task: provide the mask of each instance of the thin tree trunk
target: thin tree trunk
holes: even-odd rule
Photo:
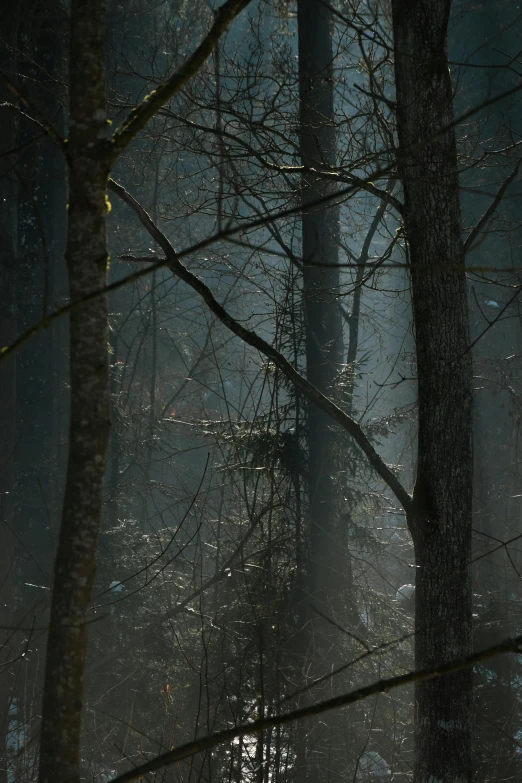
[[[350,587],[346,531],[342,529],[339,508],[341,497],[339,476],[340,460],[338,437],[327,415],[310,402],[307,411],[307,478],[309,501],[309,534],[303,587],[298,614],[304,627],[296,638],[300,647],[299,654],[305,656],[303,670],[306,678],[324,674],[329,666],[335,665],[338,642],[336,631],[314,612],[316,607],[329,616],[338,616]],[[344,360],[342,315],[336,301],[339,294],[338,250],[339,246],[339,208],[334,202],[302,213],[303,290],[305,326],[307,379],[326,395],[336,399],[336,382]],[[333,167],[336,161],[336,132],[334,110],[333,60],[331,30],[331,10],[317,0],[298,0],[299,87],[300,111],[299,143],[302,166],[316,171]],[[319,729],[297,726],[298,779],[316,781],[331,776],[335,761],[325,762],[333,728],[325,732],[323,723]],[[302,204],[306,206],[333,192],[335,187],[318,173],[305,173],[302,179]]]
[[[338,260],[339,232],[339,208],[334,204],[304,212],[302,217],[303,271],[303,288],[305,312],[307,378],[324,393],[334,397],[335,382],[343,361],[343,343],[342,316],[335,302],[339,292],[339,270],[334,267],[320,268],[320,264],[336,264]],[[330,30],[331,12],[317,0],[298,0],[300,128],[300,149],[302,165],[312,169],[328,168],[335,164],[335,127],[333,109],[332,43]],[[336,501],[336,474],[340,468],[335,439],[328,417],[313,404],[308,405],[308,460],[310,507],[311,591],[317,604],[328,605],[332,590],[339,588],[339,576],[331,559],[332,552],[337,552],[340,543],[335,528],[338,511]],[[302,179],[302,201],[305,206],[332,192],[332,184],[316,174],[307,174]]]
[[[81,716],[84,685],[88,615],[96,562],[96,553],[102,506],[102,492],[110,425],[109,414],[108,329],[106,296],[99,294],[87,303],[70,311],[70,419],[68,464],[59,543],[55,567],[43,698],[39,777],[40,783],[74,783],[79,782]],[[66,252],[70,298],[73,302],[105,287],[108,257],[106,229],[107,198],[106,193],[110,167],[129,144],[161,107],[176,94],[201,67],[225,31],[250,0],[227,0],[216,12],[209,32],[178,70],[134,109],[110,139],[106,139],[105,58],[106,0],[71,0],[69,52],[70,135],[64,147],[68,166],[68,230]]]
[[[58,453],[64,422],[58,411],[64,400],[65,357],[60,353],[60,343],[66,336],[66,325],[63,319],[36,337],[17,354],[17,427],[18,445],[15,456],[17,537],[19,542],[18,589],[21,606],[30,607],[36,599],[34,583],[49,587],[54,556],[51,529],[55,522],[62,491]],[[19,242],[17,268],[17,330],[23,332],[60,303],[56,295],[65,284],[64,246],[66,229],[65,208],[65,170],[63,154],[49,138],[41,139],[41,129],[24,115],[20,120],[20,145],[31,145],[17,165],[17,177],[19,185],[18,217]],[[63,132],[63,92],[66,15],[61,0],[23,0],[21,4],[18,63],[20,86],[38,106],[45,107],[59,132]],[[39,655],[30,656],[28,678],[35,678],[41,671],[42,662]],[[23,708],[31,712],[31,704]]]
[[[59,545],[55,567],[50,626],[43,698],[39,783],[70,783],[79,780],[81,713],[87,637],[87,624],[102,503],[102,490],[109,430],[109,407],[106,297],[99,296],[87,305],[73,310],[70,317],[70,373],[71,401],[68,466]],[[73,0],[71,7],[70,58],[70,135],[67,145],[69,217],[66,253],[71,300],[75,300],[104,285],[108,258],[106,232],[106,186],[109,166],[104,136],[106,132],[104,54],[105,18],[105,0]]]
[[[419,418],[418,466],[412,513],[408,517],[416,554],[416,667],[421,669],[471,652],[471,591],[469,567],[471,546],[472,452],[472,378],[460,213],[456,144],[452,124],[452,89],[447,60],[446,37],[451,0],[393,1],[393,17],[398,131],[400,145],[398,159],[404,194],[404,219],[412,266],[411,279],[417,354]],[[415,729],[416,745],[414,778],[417,783],[471,780],[471,716],[472,670],[467,670],[417,684],[415,694],[416,714]]]
[[[13,596],[13,570],[14,548],[12,535],[14,474],[16,386],[16,357],[10,357],[0,368],[0,627],[0,783],[7,783],[9,775],[8,737],[12,674],[7,662],[14,657],[11,642],[13,635],[8,629],[13,625],[14,615]],[[2,305],[0,311],[0,346],[11,344],[16,332],[16,322],[17,186],[15,177],[11,169],[13,160],[6,154],[16,147],[17,123],[15,114],[4,108],[1,115],[0,132],[0,201],[2,205],[0,212],[0,288],[2,295]],[[17,1],[8,7],[4,3],[2,8],[4,21],[0,52],[0,66],[10,73],[16,73],[16,49],[19,5]],[[10,96],[1,87],[0,100],[10,100]]]
[[[520,474],[517,444],[513,432],[518,413],[516,397],[512,392],[520,378],[522,347],[520,324],[514,315],[515,307],[489,329],[491,302],[505,303],[504,274],[498,274],[498,287],[493,276],[473,280],[470,301],[470,328],[472,341],[482,335],[473,348],[474,382],[474,528],[473,557],[484,552],[486,540],[507,540],[522,531],[519,509]],[[517,684],[522,668],[518,656],[500,657],[474,671],[474,697],[473,778],[474,782],[517,779],[521,769],[519,751],[514,741],[521,724],[521,711]],[[521,25],[517,7],[504,0],[477,3],[467,14],[454,13],[455,24],[450,25],[449,53],[452,60],[462,60],[486,40],[496,42],[481,50],[480,68],[465,69],[455,104],[455,113],[462,114],[487,97],[517,84],[518,77],[513,71],[497,67],[505,63],[505,52],[518,50]],[[517,625],[518,600],[511,600],[519,593],[520,579],[505,549],[500,548],[472,565],[472,579],[475,594],[474,645],[480,649],[510,635]],[[474,265],[494,263],[499,270],[513,265],[513,249],[520,241],[518,198],[509,197],[510,187],[492,216],[497,225],[510,225],[509,234],[494,231],[494,222],[483,226],[482,232],[470,246],[467,262]],[[517,127],[520,114],[519,102],[508,100],[496,103],[478,113],[476,120],[480,127],[480,142],[486,149],[491,138],[493,150],[509,146],[513,128]],[[477,224],[485,211],[484,199],[477,194],[484,184],[484,168],[479,166],[466,177],[469,190],[461,194],[462,209],[469,224]],[[488,168],[488,186],[497,193],[518,159],[518,149],[492,158],[497,163]],[[522,276],[518,275],[510,279],[512,285],[521,284]]]

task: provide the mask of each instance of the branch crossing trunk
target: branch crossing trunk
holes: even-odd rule
[[[446,41],[451,0],[422,0],[418,2],[393,1],[397,117],[399,137],[398,165],[404,192],[404,219],[412,269],[411,281],[417,357],[419,420],[417,477],[408,521],[416,552],[416,668],[423,668],[471,653],[472,598],[470,581],[472,498],[472,375],[460,210],[456,144],[453,126],[452,86],[448,67]],[[414,780],[418,783],[465,783],[471,779],[471,715],[472,671],[470,667],[434,680],[418,682],[415,693],[415,759]]]
[[[79,781],[81,719],[88,622],[102,504],[102,490],[109,433],[108,333],[106,296],[100,296],[70,313],[70,392],[71,396],[68,463],[59,543],[55,566],[43,700],[39,783],[72,783]],[[109,171],[106,136],[105,83],[105,0],[74,0],[71,7],[70,110],[70,134],[66,147],[68,171],[68,232],[66,255],[71,300],[75,300],[105,286],[108,257],[106,229],[106,190]]]

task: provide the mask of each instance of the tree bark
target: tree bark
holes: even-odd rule
[[[474,646],[479,650],[516,630],[520,591],[520,570],[515,552],[508,554],[508,548],[501,548],[483,557],[486,541],[506,541],[522,531],[519,505],[520,477],[517,436],[518,401],[512,390],[519,388],[522,368],[522,336],[516,301],[494,325],[490,325],[494,313],[491,303],[504,306],[506,292],[502,268],[513,266],[514,248],[520,241],[518,198],[513,198],[519,173],[519,150],[510,148],[513,130],[518,125],[520,109],[517,101],[503,100],[477,113],[477,140],[483,152],[508,148],[507,152],[489,156],[486,164],[466,173],[467,190],[461,194],[462,210],[468,224],[476,227],[466,238],[469,265],[495,266],[500,274],[472,280],[470,302],[470,328],[473,345],[474,385],[474,468],[473,553],[472,579],[474,595]],[[521,760],[514,738],[522,721],[522,715],[517,683],[522,671],[520,660],[512,656],[493,660],[474,671],[474,697],[473,778],[475,782],[514,779],[520,776]],[[476,60],[481,66],[463,69],[455,102],[455,113],[461,114],[479,104],[488,96],[498,94],[517,84],[519,76],[504,68],[505,52],[517,50],[521,29],[518,9],[506,0],[482,0],[462,16],[458,11],[450,27],[449,54],[452,60],[463,61],[485,41],[495,39],[495,44],[484,47]],[[489,192],[501,194],[500,201],[480,194],[487,179]],[[511,278],[511,285],[521,284],[522,275]],[[501,225],[511,227],[508,233],[494,229]]]
[[[297,613],[303,626],[296,638],[306,677],[318,677],[337,664],[340,650],[338,631],[315,612],[315,606],[328,616],[345,620],[344,607],[352,603],[349,557],[346,532],[341,521],[340,443],[339,436],[327,414],[310,401],[307,408],[307,484],[309,503],[309,534],[305,549],[305,573],[300,575],[301,584],[296,596],[299,602]],[[338,397],[336,386],[344,360],[343,319],[337,300],[339,296],[340,274],[337,267],[339,244],[339,207],[333,200],[328,204],[305,210],[302,215],[303,289],[307,379],[323,393],[333,399]],[[300,123],[299,140],[301,163],[307,170],[301,181],[303,208],[335,192],[335,184],[321,176],[321,169],[331,169],[336,164],[336,131],[334,107],[333,59],[330,9],[317,0],[299,0],[297,7],[298,28]],[[340,759],[344,751],[332,753],[331,747],[344,749],[346,742],[332,736],[339,724],[333,724],[326,732],[324,724],[307,731],[306,752],[304,726],[298,726],[297,756],[298,778],[316,781],[327,778],[345,766]],[[335,684],[341,689],[344,683],[338,679]]]
[[[12,533],[13,513],[16,389],[16,359],[12,355],[0,367],[0,617],[0,783],[7,783],[9,771],[8,745],[9,711],[11,696],[12,671],[7,662],[14,657],[13,633],[8,630],[14,623],[13,589],[14,545]],[[17,185],[12,169],[12,158],[7,154],[16,147],[18,131],[15,113],[3,108],[0,125],[0,201],[2,205],[0,212],[0,289],[2,293],[2,306],[0,310],[0,346],[10,345],[16,333]],[[0,66],[12,75],[18,70],[15,55],[18,30],[19,2],[14,2],[8,8],[4,3],[2,7],[4,23],[0,51]],[[10,101],[11,97],[0,84],[0,100]]]
[[[109,407],[106,296],[99,296],[83,307],[73,309],[70,316],[70,376],[71,398],[68,465],[59,544],[55,568],[43,699],[39,783],[79,782],[81,714],[87,637],[87,624],[102,503],[102,490],[109,430]],[[70,133],[66,148],[68,171],[68,231],[66,253],[71,301],[77,300],[89,292],[104,287],[108,259],[106,229],[106,189],[109,167],[106,141],[104,23],[106,8],[105,0],[72,0],[70,15]]]
[[[58,514],[62,491],[60,473],[66,465],[59,459],[60,443],[64,438],[65,417],[59,413],[64,403],[64,378],[67,366],[61,343],[67,338],[65,318],[40,333],[17,354],[17,447],[15,457],[16,482],[17,588],[21,606],[31,607],[36,599],[34,584],[50,585],[54,553],[51,528]],[[66,225],[65,212],[65,167],[62,153],[49,138],[41,138],[41,128],[24,115],[20,120],[19,144],[30,147],[16,167],[19,185],[18,214],[19,243],[16,280],[17,290],[17,330],[23,332],[59,303],[66,281],[65,265],[63,261]],[[18,62],[19,85],[38,107],[45,106],[56,127],[63,133],[63,92],[60,86],[64,79],[66,13],[59,0],[23,0],[21,4]],[[35,653],[29,659],[31,667],[28,677],[41,679],[42,662]]]
[[[106,295],[98,294],[83,305],[70,310],[70,416],[68,464],[58,549],[55,566],[43,698],[39,777],[41,783],[78,783],[80,779],[80,743],[82,700],[84,687],[88,616],[96,563],[96,554],[102,507],[102,492],[110,425],[109,413],[108,326]],[[76,302],[105,287],[108,261],[106,218],[109,204],[106,193],[111,165],[162,106],[170,100],[200,68],[230,24],[250,0],[228,0],[216,11],[211,28],[194,52],[170,78],[147,96],[128,116],[111,138],[107,138],[105,75],[106,0],[72,0],[70,5],[69,106],[69,138],[64,144],[68,173],[68,226],[66,252],[70,300]]]
[[[303,289],[305,313],[307,379],[325,394],[335,398],[335,383],[343,361],[343,339],[342,316],[336,302],[339,292],[339,269],[320,265],[337,263],[339,242],[339,207],[333,203],[302,213]],[[330,29],[331,12],[317,0],[298,0],[298,13],[300,128],[299,140],[302,166],[317,170],[335,165],[336,131],[333,110],[332,46]],[[311,587],[316,602],[329,605],[328,594],[339,588],[339,575],[334,567],[340,542],[334,528],[338,513],[336,501],[339,468],[338,449],[329,419],[313,402],[308,405],[308,461],[310,508]],[[305,174],[302,181],[302,202],[304,207],[332,192],[334,186],[318,174]]]
[[[399,135],[398,165],[404,191],[404,218],[412,268],[411,281],[417,355],[419,417],[418,464],[413,506],[408,520],[416,551],[416,668],[422,668],[469,654],[472,645],[471,624],[472,614],[470,577],[472,473],[472,377],[460,213],[456,144],[452,124],[452,87],[448,68],[446,42],[450,0],[393,0],[393,18],[398,131]],[[472,673],[471,669],[417,684],[415,695],[415,729],[416,745],[414,779],[416,783],[463,782],[471,779],[471,711]]]

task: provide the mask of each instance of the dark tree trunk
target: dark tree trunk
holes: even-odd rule
[[[106,294],[99,294],[70,312],[70,418],[68,463],[59,542],[55,566],[43,699],[39,778],[41,783],[79,783],[81,719],[90,600],[96,565],[96,554],[102,510],[102,492],[110,427],[109,414],[108,327]],[[129,114],[128,119],[107,139],[105,71],[106,0],[72,0],[70,5],[69,108],[69,138],[64,146],[68,170],[68,223],[66,253],[70,298],[73,303],[105,287],[108,257],[106,227],[108,177],[111,166],[151,118],[201,67],[229,25],[249,0],[230,0],[221,6],[207,35],[179,70]]]
[[[33,585],[51,586],[53,527],[58,513],[60,485],[59,441],[65,439],[64,391],[65,361],[59,349],[66,336],[66,322],[62,319],[37,336],[19,351],[17,358],[17,446],[15,458],[16,484],[16,516],[18,547],[17,563],[21,604],[27,609],[40,601],[43,593]],[[20,118],[20,144],[31,145],[16,168],[19,183],[17,291],[18,331],[23,331],[36,323],[60,301],[65,285],[65,266],[63,262],[65,231],[65,174],[63,156],[51,139],[41,139],[41,129],[24,116]],[[65,13],[61,3],[55,1],[23,0],[20,13],[19,56],[20,84],[37,106],[45,107],[55,127],[62,131],[63,108],[59,85],[64,79]],[[42,670],[42,662],[36,653],[30,657],[31,677]],[[25,708],[29,714],[36,705],[25,704]]]
[[[70,317],[70,373],[71,401],[68,466],[60,536],[55,571],[43,699],[39,783],[72,783],[79,780],[81,714],[87,637],[87,624],[102,503],[102,490],[109,430],[109,404],[107,342],[107,312],[105,296],[99,296],[87,304],[72,311]],[[71,7],[70,60],[70,134],[67,146],[68,180],[68,232],[66,253],[71,301],[75,301],[104,286],[107,266],[106,211],[106,187],[109,167],[106,141],[105,84],[105,0],[73,0]]]
[[[335,398],[335,383],[343,361],[342,315],[336,304],[339,293],[339,269],[326,266],[338,263],[339,231],[339,208],[333,203],[309,209],[302,215],[303,275],[303,288],[305,312],[307,379],[323,392]],[[313,170],[328,169],[335,164],[336,132],[333,110],[333,74],[332,69],[331,12],[318,0],[298,0],[300,128],[300,149],[302,165]],[[311,583],[309,587],[315,602],[325,610],[329,609],[333,591],[338,592],[341,574],[337,571],[339,546],[346,550],[339,538],[337,492],[339,464],[335,435],[328,417],[311,403],[308,410],[308,485],[310,500],[310,519]],[[316,173],[302,176],[302,204],[306,206],[334,192],[332,184]]]
[[[516,301],[491,328],[489,323],[497,314],[493,308],[504,305],[507,297],[504,282],[509,273],[501,274],[502,267],[511,267],[521,238],[519,198],[514,198],[518,176],[496,208],[492,223],[487,224],[469,251],[467,262],[472,265],[488,265],[497,268],[500,274],[471,280],[470,327],[472,342],[480,336],[473,349],[475,383],[474,396],[474,558],[483,554],[494,540],[509,540],[522,530],[519,510],[520,474],[516,428],[519,409],[514,389],[520,389],[522,342]],[[469,53],[482,47],[473,67],[465,69],[461,75],[455,108],[457,115],[479,105],[486,97],[516,86],[519,76],[505,67],[506,52],[517,51],[522,27],[518,8],[507,0],[480,0],[462,16],[457,6],[450,22],[449,54],[452,60],[465,61]],[[522,760],[514,739],[522,718],[517,682],[522,670],[518,656],[500,656],[475,670],[473,770],[473,781],[512,780],[521,776]],[[515,553],[502,548],[477,560],[471,568],[474,593],[474,645],[479,649],[495,643],[517,632],[520,594],[520,570]],[[476,225],[492,200],[482,192],[497,192],[518,161],[518,149],[490,156],[487,164],[466,172],[467,191],[461,193],[462,208],[468,225]],[[521,115],[519,102],[508,99],[483,108],[476,116],[477,136],[484,151],[508,149]],[[499,225],[510,226],[509,233],[494,230]],[[518,275],[510,279],[513,285],[520,284],[522,277]],[[483,47],[487,40],[496,42]]]
[[[8,629],[14,624],[13,567],[14,549],[12,532],[13,522],[14,458],[15,448],[16,359],[12,356],[0,364],[0,783],[7,783],[9,766],[8,749],[9,710],[11,695],[12,671],[6,662],[14,657],[12,645],[13,635]],[[0,311],[0,346],[9,345],[15,337],[16,327],[17,196],[18,192],[16,179],[12,169],[12,158],[7,154],[17,147],[17,119],[13,112],[3,108],[0,115],[0,221],[0,289],[2,297]],[[0,67],[12,76],[17,72],[15,52],[18,28],[18,2],[2,5],[3,26],[0,44]],[[0,100],[12,101],[12,97],[0,84]]]
[[[393,1],[393,17],[399,149],[397,158],[404,191],[404,219],[412,266],[411,277],[417,356],[419,419],[418,465],[413,507],[409,520],[416,553],[416,667],[423,668],[468,654],[472,646],[471,623],[472,616],[470,579],[472,470],[472,378],[462,240],[455,136],[452,127],[452,89],[447,60],[446,39],[450,0]],[[415,726],[416,746],[414,778],[417,783],[471,780],[471,714],[472,670],[467,670],[418,684],[415,692],[416,716]]]
[[[339,208],[334,201],[313,207],[313,203],[335,193],[335,186],[320,174],[321,169],[330,170],[336,164],[336,132],[334,108],[333,56],[331,30],[331,11],[318,0],[298,0],[298,23],[300,123],[299,138],[301,162],[305,169],[302,179],[302,228],[303,284],[307,379],[331,399],[338,399],[337,382],[344,359],[342,314],[338,305],[340,277],[338,268],[339,230]],[[344,609],[352,600],[347,538],[341,515],[342,490],[339,475],[341,465],[339,435],[328,416],[310,402],[307,409],[307,485],[309,500],[309,536],[305,548],[305,573],[301,575],[302,589],[297,594],[301,602],[297,614],[302,619],[303,629],[296,638],[300,647],[299,655],[304,658],[305,685],[310,678],[322,675],[338,661],[340,646],[339,632],[316,613],[316,608],[328,616],[346,624]],[[341,768],[340,758],[332,758],[331,747],[345,748],[346,737],[332,741],[334,726],[326,730],[323,722],[320,727],[307,729],[306,752],[304,727],[298,726],[297,758],[298,778],[315,781],[327,778]],[[342,688],[343,682],[337,678],[334,687]]]

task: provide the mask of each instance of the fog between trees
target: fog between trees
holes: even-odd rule
[[[1,456],[0,783],[102,783],[158,778],[177,783],[335,783],[511,781],[521,776],[521,524],[520,453],[522,324],[520,309],[520,10],[508,2],[264,0],[205,3],[93,0],[16,0],[2,8],[0,82]]]

